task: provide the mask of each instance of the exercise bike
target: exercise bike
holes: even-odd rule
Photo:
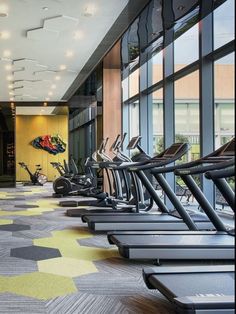
[[[26,186],[33,185],[43,186],[47,181],[47,176],[39,172],[43,169],[39,166],[41,165],[35,165],[36,167],[35,172],[33,173],[29,170],[28,166],[23,162],[19,162],[18,164],[24,169],[26,170],[30,177],[31,182],[26,182],[22,185]]]

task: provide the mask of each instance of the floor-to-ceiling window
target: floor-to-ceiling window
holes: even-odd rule
[[[234,30],[235,10],[235,0],[186,1],[184,5],[176,1],[166,1],[152,0],[149,4],[141,13],[138,19],[123,36],[122,46],[123,105],[124,132],[134,128],[135,120],[141,135],[148,143],[147,147],[152,154],[158,152],[175,141],[182,141],[187,142],[192,146],[186,159],[194,160],[211,152],[226,142],[235,135],[235,96],[234,92],[235,74],[235,34]],[[129,58],[130,36],[131,32],[134,40],[133,59]],[[129,110],[137,101],[139,105],[139,120],[134,108]],[[213,195],[213,191],[205,188],[204,181],[202,187],[204,191]],[[135,32],[139,36],[134,36]]]

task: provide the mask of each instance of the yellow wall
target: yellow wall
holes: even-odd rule
[[[53,181],[58,175],[57,171],[51,166],[50,161],[56,161],[63,162],[63,158],[64,159],[68,160],[68,115],[42,116],[31,116],[18,115],[16,118],[16,181],[28,181],[29,177],[24,169],[21,168],[18,164],[18,162],[24,162],[28,165],[30,170],[34,170],[36,164],[40,164],[42,168],[42,172],[47,176],[49,181]],[[41,149],[36,149],[30,144],[32,140],[39,136],[46,135],[54,135],[59,134],[62,138],[67,144],[67,148],[64,153],[60,153],[56,155],[49,154],[48,152]]]

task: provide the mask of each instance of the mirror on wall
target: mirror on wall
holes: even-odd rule
[[[15,111],[14,104],[0,104],[0,187],[15,187],[15,147],[14,143],[15,143],[14,135],[15,123]]]

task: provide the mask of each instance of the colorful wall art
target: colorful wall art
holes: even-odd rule
[[[53,155],[57,155],[56,154],[65,152],[66,148],[66,144],[59,135],[52,136],[50,135],[44,135],[36,138],[31,142],[32,146],[37,149],[42,149]]]

